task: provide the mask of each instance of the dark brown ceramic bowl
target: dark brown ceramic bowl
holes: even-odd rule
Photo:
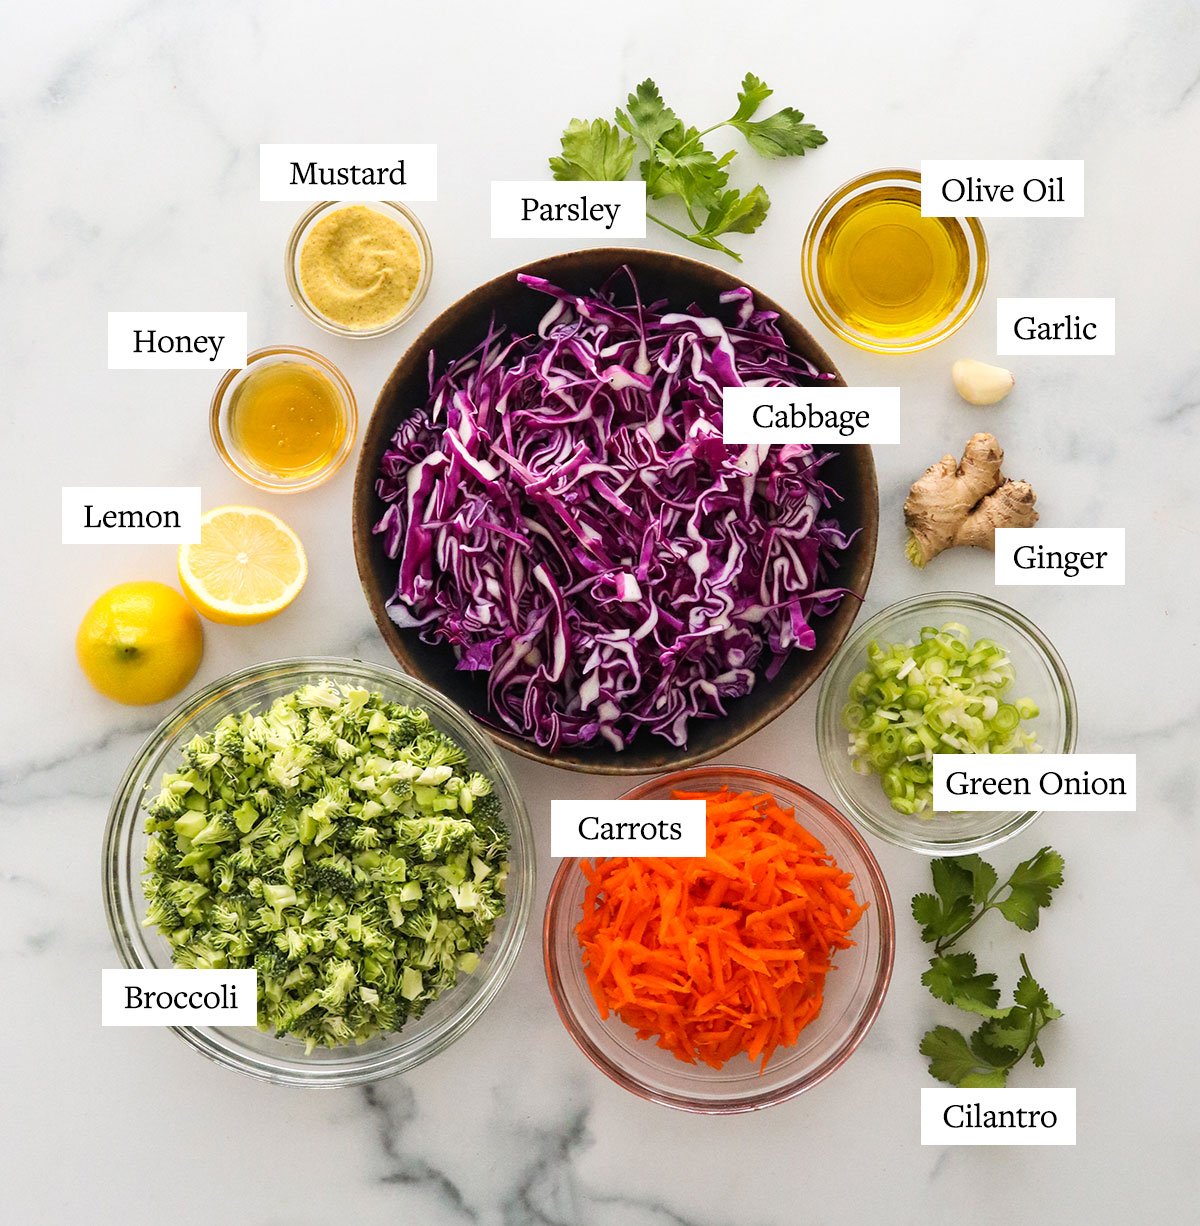
[[[415,630],[401,630],[388,616],[385,603],[394,590],[396,567],[371,529],[385,510],[374,489],[380,458],[400,422],[427,399],[427,355],[435,349],[440,367],[476,346],[492,317],[517,330],[532,330],[546,310],[546,300],[517,283],[517,272],[532,273],[579,292],[595,289],[622,263],[632,267],[645,300],[665,298],[679,309],[697,302],[703,309],[716,309],[720,292],[746,284],[740,277],[701,262],[656,250],[601,248],[548,257],[489,281],[465,296],[434,320],[403,355],[381,391],[366,429],[356,475],[353,512],[354,545],[361,582],[380,631],[403,670],[435,687],[482,720],[495,742],[528,758],[569,769],[598,774],[646,775],[696,764],[723,753],[772,721],[817,680],[846,636],[858,612],[860,600],[846,597],[829,617],[815,619],[816,649],[794,653],[773,681],[760,680],[750,694],[731,703],[726,718],[691,721],[687,747],[678,749],[654,735],[643,734],[621,753],[606,745],[564,748],[552,753],[514,734],[495,729],[487,719],[486,682],[482,673],[456,671],[452,650],[423,643]],[[843,447],[822,474],[845,499],[836,512],[842,527],[860,532],[842,559],[835,580],[862,597],[867,589],[875,555],[878,521],[878,494],[872,449],[863,445]],[[806,329],[771,299],[754,290],[757,304],[779,312],[781,329],[792,348],[822,370],[837,373],[831,360]]]

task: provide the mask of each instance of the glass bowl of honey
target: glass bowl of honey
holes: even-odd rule
[[[227,371],[214,392],[209,423],[214,444],[224,463],[247,483],[271,492],[297,492],[315,487],[329,478],[343,465],[352,451],[357,429],[357,406],[352,388],[337,367],[316,352],[301,347],[275,346],[250,352],[245,368]]]
[[[802,271],[805,290],[817,315],[835,334],[859,348],[882,353],[905,353],[927,348],[949,337],[967,321],[980,301],[988,274],[987,240],[977,217],[923,217],[921,213],[921,177],[914,169],[883,169],[863,174],[840,187],[822,204],[810,223],[803,242]]]

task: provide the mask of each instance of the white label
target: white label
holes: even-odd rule
[[[1000,585],[1045,586],[1122,586],[1125,582],[1125,529],[1026,529],[1002,528],[995,531],[995,584]]]
[[[921,160],[922,216],[969,217],[1084,217],[1084,162],[1080,160],[989,160]]]
[[[933,812],[1020,810],[1079,812],[1131,812],[1136,810],[1136,754],[937,754],[933,755]]]
[[[1017,1089],[1012,1088],[962,1089],[958,1088],[921,1088],[921,1145],[1076,1145],[1076,1090],[1072,1088]]]
[[[329,201],[354,200],[437,201],[437,145],[431,144],[260,144],[260,200],[265,201]]]
[[[154,969],[150,970],[104,969],[102,973],[102,1026],[257,1026],[257,972],[251,969],[228,970]]]
[[[722,438],[730,445],[803,443],[808,444],[892,444],[900,442],[900,389],[896,387],[728,387],[723,390]]]
[[[108,312],[108,369],[235,369],[245,366],[247,353],[247,314],[243,312]]]
[[[201,487],[62,487],[62,541],[63,545],[146,543],[198,543],[200,539]]]
[[[1115,298],[998,298],[997,303],[997,354],[1002,355],[1045,354],[1115,356]]]
[[[676,858],[703,858],[706,854],[706,806],[703,800],[553,800],[551,806],[551,856],[558,857],[654,856]]]
[[[646,185],[644,181],[543,181],[493,181],[491,185],[491,234],[493,238],[517,238],[553,235],[558,236],[644,238],[646,234]]]

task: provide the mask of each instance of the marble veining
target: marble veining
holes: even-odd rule
[[[251,5],[69,0],[0,14],[0,344],[5,368],[0,465],[7,569],[0,721],[0,959],[8,1040],[0,1066],[0,1177],[6,1221],[317,1226],[330,1220],[451,1226],[787,1226],[1025,1221],[1096,1224],[1194,1217],[1200,1120],[1190,1085],[1198,994],[1197,664],[1198,421],[1200,18],[1193,0],[1010,1],[1003,5],[765,0],[735,9],[707,0],[614,1],[580,10],[536,0],[459,6],[267,0]],[[898,945],[893,986],[876,1026],[848,1065],[799,1101],[729,1120],[690,1117],[641,1103],[600,1076],[564,1033],[544,987],[537,919],[506,990],[453,1049],[402,1078],[348,1091],[306,1092],[261,1085],[209,1064],[166,1031],[100,1029],[99,969],[116,964],[100,902],[100,848],[109,799],[129,760],[165,711],[118,708],[89,691],[73,663],[72,636],[87,603],[121,579],[175,579],[172,548],[60,545],[60,486],[202,483],[206,505],[258,499],[221,466],[206,437],[213,374],[106,371],[105,312],[134,309],[247,309],[252,345],[290,341],[314,346],[346,370],[365,414],[405,343],[460,294],[508,267],[574,244],[488,238],[488,180],[538,177],[570,117],[606,114],[648,73],[689,121],[723,114],[750,69],[827,131],[829,144],[792,165],[739,158],[738,174],[764,182],[774,203],[765,227],[743,242],[745,276],[810,324],[850,382],[902,385],[905,441],[876,449],[882,499],[879,554],[864,613],[921,590],[993,590],[990,557],[956,550],[917,574],[903,561],[900,507],[911,479],[978,429],[994,430],[1009,453],[1006,470],[1035,484],[1045,526],[1126,526],[1129,582],[1123,589],[1008,589],[998,594],[1039,622],[1064,655],[1079,694],[1082,750],[1137,752],[1141,810],[1135,815],[1050,815],[992,858],[1003,866],[1051,841],[1067,855],[1068,878],[1043,928],[1027,937],[980,932],[1005,982],[1024,948],[1066,1016],[1047,1039],[1047,1069],[1017,1073],[1018,1084],[1077,1086],[1081,1114],[1077,1149],[922,1149],[918,1142],[919,1034],[947,1016],[918,983],[923,954],[906,903],[929,875],[921,858],[875,843],[897,907]],[[850,349],[823,333],[804,299],[797,260],[806,220],[830,189],[866,168],[945,157],[1084,157],[1087,218],[986,222],[993,266],[985,302],[967,327],[937,350],[888,361]],[[283,244],[300,207],[258,202],[259,141],[437,141],[441,198],[419,208],[435,249],[434,286],[409,330],[386,340],[353,343],[322,334],[294,311],[282,277]],[[349,537],[350,468],[326,488],[295,498],[260,496],[295,526],[309,550],[311,578],[298,604],[274,622],[243,630],[209,627],[198,685],[262,659],[310,653],[389,660],[359,590]],[[1115,359],[1011,359],[1018,389],[1003,406],[970,410],[951,391],[947,366],[958,356],[993,360],[996,295],[1115,296],[1119,339]],[[827,792],[815,746],[813,692],[731,757],[778,768]],[[549,881],[548,806],[553,796],[611,796],[618,784],[512,760],[538,834],[541,898]],[[647,243],[699,255],[660,230]]]

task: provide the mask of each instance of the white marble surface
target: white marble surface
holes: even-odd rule
[[[4,8],[0,185],[6,591],[0,742],[0,972],[7,993],[0,1075],[0,1214],[15,1223],[413,1221],[428,1226],[783,1226],[798,1222],[1128,1222],[1195,1214],[1197,931],[1196,468],[1200,391],[1196,149],[1200,140],[1200,35],[1193,1],[782,3],[432,4],[69,3]],[[901,916],[894,983],[878,1023],[852,1062],[808,1096],[753,1117],[697,1119],[640,1103],[595,1072],[565,1034],[549,1002],[535,936],[497,1004],[448,1055],[371,1090],[307,1092],[268,1087],[207,1064],[167,1031],[99,1028],[99,969],[115,963],[98,895],[100,839],[110,794],[127,759],[164,711],[118,708],[90,692],[71,658],[74,627],[92,597],[121,579],[174,577],[171,547],[66,548],[59,544],[60,485],[202,483],[206,505],[251,497],[220,464],[206,438],[211,374],[106,371],[104,314],[111,309],[248,309],[251,343],[311,343],[342,365],[367,407],[407,338],[337,343],[299,317],[282,282],[282,247],[298,207],[257,201],[259,141],[437,141],[442,199],[421,209],[436,251],[436,275],[418,325],[481,280],[554,246],[488,238],[488,180],[538,176],[570,116],[606,114],[647,73],[686,116],[722,115],[749,68],[828,131],[830,144],[797,164],[757,166],[775,204],[765,229],[745,242],[745,276],[812,322],[797,273],[800,239],[809,214],[830,188],[866,168],[941,156],[1086,158],[1087,220],[991,222],[993,273],[984,307],[951,343],[912,358],[878,359],[827,341],[850,382],[901,383],[908,421],[903,445],[877,449],[882,495],[881,545],[867,609],[935,587],[992,590],[990,557],[963,551],[918,574],[903,563],[900,503],[909,480],[978,427],[994,428],[1040,494],[1044,525],[1126,526],[1129,582],[1123,589],[1010,589],[1004,597],[1039,621],[1063,653],[1079,690],[1082,749],[1139,753],[1139,814],[1050,816],[995,856],[1006,864],[1051,839],[1068,857],[1068,880],[1044,929],[1024,942],[1066,1018],[1049,1037],[1047,1070],[1017,1081],[1079,1088],[1077,1149],[922,1149],[918,1142],[919,1034],[944,1015],[918,984],[922,953],[905,905],[929,871],[918,856],[876,844]],[[267,501],[302,533],[313,565],[303,598],[280,619],[249,630],[210,628],[199,683],[263,658],[313,651],[387,660],[358,586],[349,542],[350,470],[316,494]],[[992,355],[995,295],[1116,295],[1119,341],[1115,359],[1017,359],[1018,391],[998,409],[966,409],[948,386],[952,358]],[[779,767],[822,790],[811,694],[734,757]],[[545,832],[552,795],[611,795],[614,784],[514,762],[539,832],[541,893],[551,876]],[[1005,934],[994,951],[1008,966],[1020,945]],[[658,232],[647,241],[697,254]]]

